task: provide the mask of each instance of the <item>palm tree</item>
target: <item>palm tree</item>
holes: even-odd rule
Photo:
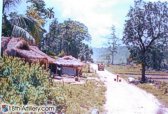
[[[32,7],[29,8],[31,9],[28,9],[26,14],[27,16],[32,17],[38,21],[39,26],[41,26],[45,24],[45,20],[41,17],[40,16],[38,13],[38,11]]]
[[[47,18],[52,19],[50,18],[54,18],[54,13],[53,8],[47,8],[46,14],[47,16]]]
[[[39,40],[40,32],[44,30],[40,27],[40,26],[37,20],[32,17],[28,16],[20,15],[16,15],[16,14],[12,16],[11,15],[9,19],[7,14],[5,10],[10,7],[13,6],[17,5],[21,0],[4,0],[3,3],[3,22],[2,31],[2,35],[12,37],[22,37],[26,39],[27,41],[31,41],[31,42],[35,43],[35,39],[37,41]]]

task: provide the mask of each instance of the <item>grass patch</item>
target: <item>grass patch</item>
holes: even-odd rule
[[[86,63],[82,68],[82,73],[89,73],[90,71],[90,64],[88,64]]]
[[[133,77],[137,79],[140,79],[141,77],[141,66],[139,65],[111,65],[108,67],[105,68],[110,72],[114,73],[115,74],[119,74],[122,78],[127,80],[129,76]],[[150,70],[146,70],[146,75],[159,76],[164,76],[162,77],[167,76],[168,76],[168,73],[166,72],[160,71]]]
[[[105,68],[110,72],[114,73],[115,74],[119,74],[119,76],[126,80],[127,80],[130,75],[137,79],[140,77],[140,66],[136,66],[132,67],[131,65],[123,65],[125,66],[119,65],[111,65],[108,67]]]
[[[97,77],[97,74],[95,73],[83,73],[82,76],[86,78],[89,77]]]
[[[100,82],[92,80],[93,81],[88,81],[84,84],[78,85],[58,83],[52,88],[54,90],[53,93],[52,93],[55,98],[58,98],[58,102],[60,99],[63,105],[64,103],[64,109],[65,113],[70,114],[83,114],[90,113],[90,111],[94,108],[100,109],[98,110],[101,112],[103,112],[103,106],[105,102],[105,92],[106,90],[102,82]]]
[[[107,70],[116,74],[129,74],[127,73],[131,74],[135,74],[133,75],[140,74],[140,67],[139,66],[133,67],[129,65],[123,65],[125,66],[119,65],[111,65],[108,67],[106,67]]]
[[[141,66],[139,65],[111,65],[108,67],[106,67],[107,70],[116,74],[127,74],[136,75],[140,75],[141,73]],[[150,70],[146,70],[146,74],[149,75],[158,75],[156,74],[163,75],[168,75],[168,73],[166,72],[160,71]]]
[[[86,63],[84,67],[82,67],[82,76],[86,78],[89,77],[97,77],[97,75],[95,71],[93,71],[95,70],[90,67],[90,64]]]

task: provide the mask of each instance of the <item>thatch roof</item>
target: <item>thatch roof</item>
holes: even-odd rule
[[[16,49],[14,48],[20,49],[29,50],[29,47],[26,41],[21,38],[11,38],[7,45],[7,50]]]
[[[64,56],[64,57],[57,59],[55,63],[58,65],[67,66],[79,67],[84,65],[84,63],[83,63],[77,59],[71,56]]]
[[[10,37],[3,37],[2,35],[1,40],[1,48],[6,49],[7,47],[8,42],[10,41]]]
[[[21,58],[25,58],[27,61],[31,62],[42,61],[46,63],[51,63],[55,62],[55,59],[52,58],[46,54],[39,50],[39,48],[35,46],[30,46],[26,41],[21,38],[12,38],[7,45],[7,49],[5,51],[7,55],[21,57]]]
[[[39,48],[35,46],[29,46],[31,50],[32,50],[37,53],[47,58],[47,59],[50,63],[54,63],[56,60],[52,58],[43,52],[39,50]]]

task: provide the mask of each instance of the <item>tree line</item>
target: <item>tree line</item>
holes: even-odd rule
[[[62,23],[59,23],[55,18],[51,23],[49,29],[49,31],[42,40],[42,45],[43,43],[42,49],[47,52],[51,54],[51,53],[57,55],[71,55],[82,60],[87,60],[92,61],[91,55],[93,54],[92,49],[86,44],[82,41],[90,41],[91,39],[91,37],[89,33],[88,32],[88,28],[83,24],[77,21],[74,21],[70,19],[66,20]]]

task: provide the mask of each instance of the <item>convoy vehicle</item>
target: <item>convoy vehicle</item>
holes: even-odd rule
[[[103,63],[99,64],[98,65],[98,71],[104,71],[104,67],[105,67]]]

